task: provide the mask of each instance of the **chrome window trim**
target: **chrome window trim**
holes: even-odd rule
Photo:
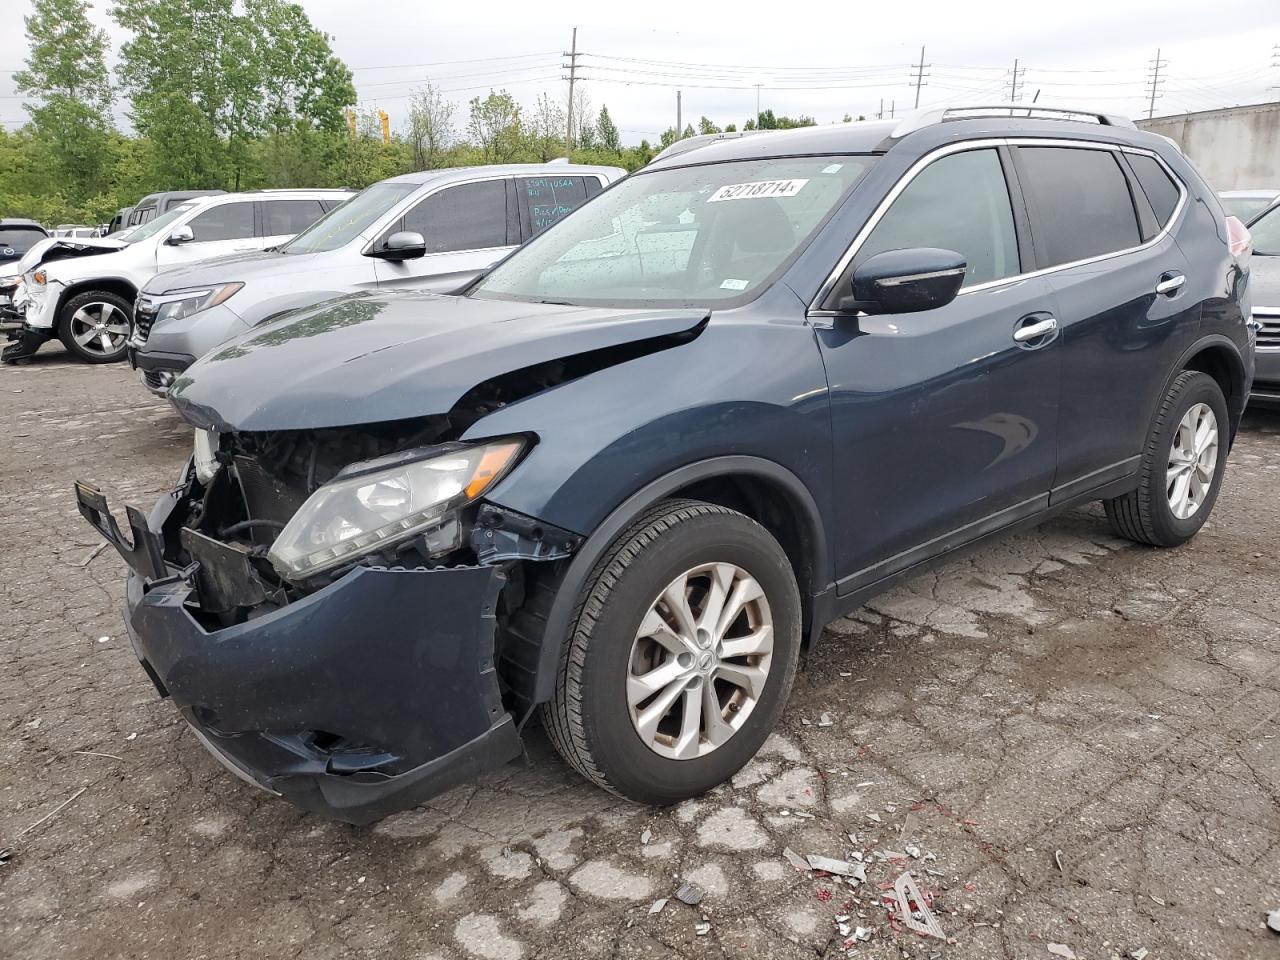
[[[1024,146],[1059,147],[1105,150],[1153,157],[1179,189],[1179,199],[1168,219],[1154,236],[1139,245],[1084,259],[1026,272],[962,288],[956,296],[962,296],[1141,251],[1158,243],[1168,235],[1186,206],[1189,192],[1184,182],[1155,151],[1129,145],[1086,140],[1040,137],[1002,137],[958,142],[940,147],[917,160],[893,186],[855,237],[810,303],[807,313],[809,317],[833,317],[839,315],[837,311],[821,309],[820,304],[825,301],[864,243],[897,198],[916,176],[932,163],[944,157],[969,150]]]

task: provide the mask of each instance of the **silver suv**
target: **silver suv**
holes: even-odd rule
[[[148,282],[138,298],[129,355],[149,391],[164,396],[179,372],[222,342],[282,313],[362,290],[406,288],[449,293],[464,286],[522,243],[564,217],[626,173],[622,168],[555,163],[476,167],[417,172],[376,183],[278,249],[218,263],[163,272]]]

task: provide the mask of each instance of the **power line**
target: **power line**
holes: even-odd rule
[[[925,46],[922,44],[919,63],[915,67],[916,72],[913,84],[915,88],[915,108],[919,107],[921,89],[925,84],[926,75],[924,71],[927,65],[924,61],[925,53]]]

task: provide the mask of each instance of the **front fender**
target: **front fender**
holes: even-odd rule
[[[486,500],[585,536],[585,540],[564,571],[542,635],[548,639],[567,636],[577,596],[613,540],[649,507],[696,482],[722,476],[752,476],[780,489],[811,535],[808,551],[817,593],[832,579],[824,533],[831,504],[829,418],[825,373],[810,329],[802,324],[737,322],[715,315],[700,336],[690,342],[604,370],[508,406],[476,422],[466,438],[535,432],[540,441],[520,465]],[[554,640],[541,643],[530,703],[546,701],[552,694],[561,645]]]

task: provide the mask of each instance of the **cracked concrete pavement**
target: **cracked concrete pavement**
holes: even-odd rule
[[[849,955],[868,958],[1113,958],[1244,960],[1280,957],[1280,939],[1263,926],[1280,893],[1280,414],[1250,413],[1233,454],[1213,520],[1192,544],[1175,552],[1141,549],[1111,537],[1097,507],[1084,509],[940,566],[833,625],[801,674],[778,732],[730,785],[668,810],[640,808],[594,789],[564,767],[538,731],[529,736],[529,759],[368,829],[327,822],[267,797],[227,775],[158,698],[131,654],[120,617],[123,565],[76,514],[70,483],[82,475],[102,484],[114,501],[149,505],[172,481],[191,444],[189,430],[122,367],[83,367],[52,348],[27,366],[0,369],[0,846],[15,849],[0,869],[0,955],[24,958],[402,957],[417,960],[557,960],[726,957],[831,958],[845,956],[834,915],[875,931]],[[931,897],[947,942],[894,930],[880,902],[882,887],[908,868]],[[836,857],[866,852],[868,883],[856,888],[794,871],[782,849]],[[698,909],[675,900],[650,912],[686,878],[707,891]],[[922,859],[877,858],[918,846]]]

